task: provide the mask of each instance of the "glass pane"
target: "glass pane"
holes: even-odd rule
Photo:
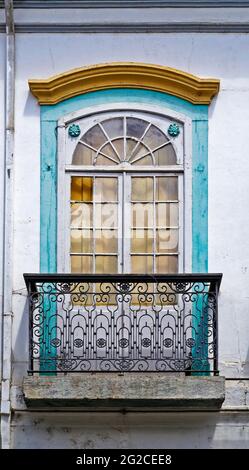
[[[84,201],[88,202],[93,200],[93,178],[91,177],[72,177],[71,182],[71,200],[82,201]]]
[[[96,273],[101,274],[110,274],[117,273],[117,256],[98,256],[97,254],[96,258],[96,262],[95,269]]]
[[[153,178],[149,177],[132,177],[132,181],[131,198],[132,201],[153,201]]]
[[[154,152],[155,162],[156,165],[174,165],[177,163],[176,159],[176,155],[172,145],[170,144],[169,144],[164,147]]]
[[[96,230],[95,233],[95,247],[96,253],[117,253],[118,249],[118,235],[117,230],[110,230],[104,229],[106,230]]]
[[[134,149],[137,144],[137,141],[136,140],[128,139],[126,141],[126,160],[129,161],[131,155]]]
[[[72,164],[75,165],[91,165],[93,164],[93,160],[96,154],[96,152],[92,150],[80,143],[76,146],[76,148],[73,154]]]
[[[101,201],[105,202],[108,201],[117,201],[118,199],[118,183],[117,178],[100,177],[96,177],[95,182],[95,200],[100,202]]]
[[[147,128],[149,123],[143,120],[135,118],[128,118],[126,119],[127,133],[126,131],[127,136],[135,137],[139,139],[141,138],[144,133],[146,128]]]
[[[167,200],[177,200],[178,198],[178,178],[176,177],[171,176],[169,177],[157,177],[156,180],[156,199],[160,201]]]
[[[93,243],[92,230],[71,230],[71,252],[80,253],[87,253],[92,252],[93,248]]]
[[[154,218],[153,215],[154,211],[154,207],[153,204],[143,203],[145,204],[139,203],[134,203],[136,204],[132,204],[131,211],[132,209],[132,226],[135,227],[141,228],[146,227],[150,227],[152,228],[154,224],[153,223]]]
[[[168,141],[167,137],[163,134],[163,132],[159,130],[156,126],[152,125],[146,133],[144,139],[143,137],[143,141],[147,146],[148,144],[149,148],[153,150],[155,148],[159,146]]]
[[[161,227],[171,227],[178,226],[178,204],[176,203],[156,203],[156,226]]]
[[[112,143],[116,150],[118,154],[120,161],[123,161],[124,159],[124,140],[123,138],[121,139],[113,140]]]
[[[178,230],[170,229],[172,230],[163,229],[165,230],[157,230],[156,233],[156,251],[162,253],[177,253],[178,251]]]
[[[153,256],[140,256],[132,255],[131,258],[131,272],[134,273],[144,274],[153,272]]]
[[[161,255],[163,256],[157,256],[156,259],[156,273],[167,274],[167,273],[172,274],[177,273],[178,269],[178,257],[176,256],[167,256]]]
[[[101,152],[106,155],[110,157],[116,161],[118,164],[119,162],[119,160],[117,152],[115,151],[110,143],[107,143],[103,148],[102,146]],[[113,163],[114,165],[114,162]]]
[[[76,256],[72,255],[71,258],[71,271],[74,273],[86,273],[84,274],[92,273],[93,261],[93,257],[91,256]]]
[[[142,158],[134,163],[136,165],[154,165],[153,159],[151,155],[149,155],[147,156]]]
[[[111,165],[115,165],[115,161],[114,163],[112,159],[111,161],[110,159],[99,154],[95,162],[96,167],[98,165],[102,165],[106,166]]]
[[[136,229],[138,230],[132,230],[131,233],[131,252],[136,253],[152,253],[153,251],[153,231],[151,230],[140,230]]]
[[[113,228],[117,227],[118,223],[118,218],[117,211],[118,213],[118,208],[117,204],[106,203],[102,203],[102,204],[97,203],[95,207],[95,225],[98,229],[98,227],[103,228]]]
[[[131,164],[137,164],[139,158],[145,156],[143,155],[147,155],[150,150],[146,147],[143,145],[139,143],[136,147],[135,145],[133,152],[132,150],[130,157],[130,160],[129,160]]]
[[[101,129],[98,125],[96,125],[87,131],[81,139],[81,141],[86,143],[91,146],[97,149],[107,141],[106,137]]]
[[[101,123],[107,134],[110,139],[124,135],[123,124],[123,118],[112,118],[114,119],[109,119]]]
[[[71,204],[71,227],[74,228],[87,228],[92,227],[93,220],[92,215],[92,204],[82,203],[75,203]]]

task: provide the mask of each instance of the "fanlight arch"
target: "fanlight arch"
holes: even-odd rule
[[[155,166],[172,165],[176,165],[176,154],[172,143],[173,138],[165,133],[154,124],[148,120],[137,117],[119,116],[105,119],[95,124],[83,134],[80,138],[73,154],[72,165],[91,165],[95,166],[100,165],[118,165],[124,163],[132,165],[150,165]]]

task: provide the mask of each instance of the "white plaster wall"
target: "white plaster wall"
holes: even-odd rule
[[[236,34],[199,34],[139,35],[139,40],[135,35],[101,34],[96,35],[62,34],[19,34],[16,39],[17,50],[16,85],[15,187],[14,288],[16,292],[14,299],[15,316],[14,333],[15,355],[19,361],[25,360],[27,351],[24,351],[22,339],[24,335],[22,313],[24,300],[20,295],[24,286],[22,275],[23,271],[39,271],[39,161],[40,149],[39,126],[39,105],[29,92],[27,82],[29,78],[46,77],[72,68],[93,63],[124,60],[156,63],[181,69],[196,75],[218,77],[221,81],[221,91],[210,106],[209,163],[209,271],[224,273],[220,302],[220,353],[222,368],[231,366],[231,373],[242,375],[247,373],[249,326],[248,299],[249,272],[248,268],[249,256],[249,224],[245,217],[249,200],[247,188],[249,165],[247,140],[249,121],[249,62],[248,58],[249,36]]]
[[[222,414],[216,413],[162,413],[153,414],[149,413],[129,413],[125,415],[118,413],[48,413],[17,413],[12,422],[12,448],[72,448],[81,450],[86,449],[110,448],[119,449],[136,449],[147,448],[151,449],[204,448],[210,449],[215,448],[249,448],[249,429],[248,416],[244,413],[237,414],[233,413]]]
[[[2,303],[2,293],[3,283],[2,274],[3,252],[3,203],[4,199],[3,195],[4,189],[4,134],[5,136],[4,130],[5,124],[4,120],[5,112],[4,85],[5,87],[5,70],[3,65],[0,68],[0,306]],[[4,64],[5,60],[5,38],[4,34],[0,34],[0,64]],[[2,365],[0,362],[0,374],[1,376]],[[2,324],[2,316],[0,319],[0,329]],[[1,336],[0,339],[0,352],[2,347],[1,342]],[[0,309],[1,312],[1,306]]]
[[[13,384],[19,386],[27,367],[26,361],[28,352],[27,313],[25,306],[25,289],[22,273],[39,271],[39,222],[40,138],[39,107],[35,99],[30,95],[27,82],[29,78],[45,78],[72,68],[95,63],[115,61],[135,61],[159,64],[177,68],[201,76],[209,76],[221,79],[221,90],[210,106],[209,143],[209,272],[224,272],[221,290],[219,320],[220,367],[223,374],[238,376],[249,376],[249,316],[248,312],[249,260],[249,221],[247,217],[249,201],[248,180],[249,167],[248,148],[249,106],[249,35],[233,34],[141,34],[137,36],[130,34],[16,34],[16,104],[14,230],[14,288],[13,305],[14,311],[13,342],[15,362]],[[147,429],[141,419],[134,428],[132,421],[124,425],[124,431],[120,431],[124,419],[118,414],[108,432],[105,424],[106,418],[99,417],[102,423],[84,418],[83,425],[73,424],[67,432],[67,418],[56,421],[53,414],[43,417],[37,426],[24,412],[13,421],[13,445],[17,447],[38,447],[91,446],[87,439],[97,447],[113,445],[118,442],[120,447],[165,446],[191,447],[191,441],[198,447],[227,446],[231,443],[236,447],[248,445],[248,418],[239,418],[234,421],[232,416],[226,421],[210,417],[217,423],[203,426],[203,417],[196,421],[195,415],[186,415],[187,428],[180,426],[181,416],[165,423]],[[27,435],[32,435],[31,442],[27,441]],[[153,415],[150,419],[156,422],[157,418]]]
[[[247,8],[204,8],[178,8],[126,8],[80,9],[75,8],[67,9],[15,9],[14,14],[15,24],[30,24],[35,23],[44,24],[59,23],[82,24],[86,23],[119,24],[124,22],[131,23],[137,23],[152,22],[156,23],[167,22],[173,23],[182,22],[207,22],[212,24],[227,22],[235,22],[239,23],[244,21],[248,14]]]
[[[24,80],[22,76],[28,60],[32,61],[38,53],[29,48],[30,58],[26,57],[25,49],[19,48],[19,41],[16,37],[16,77],[15,100],[15,157],[14,178],[14,256],[13,279],[13,359],[16,364],[14,370],[13,384],[17,379],[19,383],[27,369],[28,345],[28,314],[26,296],[26,289],[23,277],[23,272],[39,272],[39,264],[40,252],[39,248],[40,238],[40,134],[40,109],[35,99],[28,92],[27,80],[29,76],[29,70]],[[28,44],[32,45],[32,39]]]

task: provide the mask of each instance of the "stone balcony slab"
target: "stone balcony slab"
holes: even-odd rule
[[[23,385],[24,398],[28,407],[41,408],[52,408],[77,407],[83,409],[88,409],[141,410],[156,410],[160,409],[173,410],[187,410],[220,409],[225,397],[225,378],[217,376],[186,376],[182,374],[170,374],[154,373],[87,373],[50,376],[44,376],[36,375],[25,377]]]

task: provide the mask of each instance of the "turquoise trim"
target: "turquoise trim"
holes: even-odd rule
[[[192,119],[192,246],[192,272],[207,272],[208,268],[208,107],[204,105],[194,105],[182,99],[163,93],[137,89],[116,89],[89,93],[69,99],[52,106],[41,106],[41,183],[40,256],[40,272],[57,272],[57,131],[57,123],[60,118],[69,113],[85,108],[105,104],[107,109],[109,103],[122,102],[128,103],[136,101],[138,103],[151,105],[151,110],[156,105],[184,114]],[[53,323],[52,335],[56,335],[56,320],[54,308],[49,310],[49,317],[45,320]],[[197,326],[202,307],[197,312],[196,318]],[[196,353],[196,348],[200,347],[199,342],[193,349],[193,359]],[[50,356],[56,355],[56,350],[52,346]],[[49,366],[45,363],[41,368],[41,373]],[[53,375],[54,365],[48,368]],[[45,336],[45,340],[50,342],[51,338]]]
[[[196,120],[207,120],[207,115],[208,105],[195,105],[180,98],[164,93],[154,91],[137,89],[114,89],[112,90],[105,90],[88,93],[75,97],[69,99],[52,106],[45,105],[41,106],[42,116],[42,120],[46,121],[56,121],[64,115],[81,109],[85,107],[95,106],[105,104],[108,108],[108,103],[122,102],[127,103],[135,101],[146,104],[165,106],[180,113],[183,113]]]
[[[57,264],[56,254],[57,240],[57,158],[56,121],[45,121],[41,120],[41,158],[40,193],[40,268],[41,272],[56,272]]]
[[[208,121],[192,120],[192,126],[193,130],[192,135],[192,272],[202,272],[204,273],[208,271]]]
[[[137,89],[114,89],[89,93],[69,99],[52,106],[41,106],[41,217],[40,222],[41,226],[40,251],[40,272],[57,272],[57,134],[56,129],[58,120],[65,115],[86,107],[93,107],[97,105],[105,104],[108,109],[108,103],[123,102],[127,103],[135,101],[142,104],[151,105],[152,111],[155,104],[186,115],[192,119],[193,126],[192,159],[192,191],[192,272],[207,272],[208,268],[208,105],[194,105],[182,99],[163,93]]]

